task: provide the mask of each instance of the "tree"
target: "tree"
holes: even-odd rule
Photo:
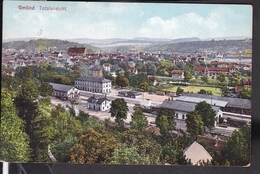
[[[225,160],[226,158],[228,162],[229,160],[230,165],[237,166],[244,166],[249,164],[250,162],[250,151],[246,140],[244,137],[243,133],[240,131],[235,130],[232,134],[228,141],[226,148],[222,154],[225,156]]]
[[[48,83],[44,82],[42,83],[41,84],[39,88],[38,88],[40,95],[44,97],[51,96],[52,96],[53,89],[51,85]]]
[[[218,75],[220,76],[217,76],[217,80],[221,82],[222,83],[224,83],[226,81],[226,77],[227,77],[226,73],[222,72]]]
[[[240,71],[236,70],[236,71],[232,73],[233,78],[239,78],[237,79],[241,78],[241,74],[242,74]]]
[[[160,129],[160,133],[163,135],[167,135],[167,134],[169,131],[169,123],[167,117],[168,116],[162,115],[161,115],[159,119],[159,125],[157,125]]]
[[[208,82],[208,76],[201,76],[201,79],[203,83],[207,84]]]
[[[252,91],[252,89],[250,88],[245,87],[241,89],[243,90],[240,91],[240,94],[241,98],[246,99],[251,99]]]
[[[125,73],[126,72],[122,69],[118,71],[117,75],[123,77]]]
[[[148,83],[146,82],[142,82],[141,84],[140,82],[139,88],[144,90],[145,91],[149,90],[148,89]]]
[[[56,75],[55,77],[54,75],[54,82],[57,83],[62,84],[69,85],[71,82],[70,78],[65,76],[60,75]]]
[[[132,129],[140,130],[140,131],[144,130],[147,126],[148,122],[147,118],[143,113],[143,111],[139,108],[137,108],[134,112],[131,117],[132,117],[132,121],[130,122],[131,128]]]
[[[16,75],[17,76],[24,82],[28,80],[32,80],[33,79],[33,75],[32,70],[29,66],[24,66],[26,67],[21,67],[21,69],[18,69]]]
[[[56,105],[51,111],[49,107],[48,107],[41,109],[37,117],[33,120],[34,130],[34,141],[36,145],[34,147],[34,161],[46,162],[50,162],[50,158],[48,157],[46,152],[48,152],[48,145],[52,148],[57,145],[58,150],[61,146],[62,146],[67,143],[65,140],[67,136],[71,135],[73,137],[78,137],[82,132],[82,127],[79,120],[76,120],[76,118],[72,116],[68,113],[66,112],[65,108],[60,105]],[[62,152],[55,152],[55,149],[51,149],[54,154],[54,152],[60,156]]]
[[[173,130],[177,129],[176,128],[175,115],[175,111],[173,109],[165,108],[160,108],[157,115],[155,122],[157,126],[161,129],[165,131],[168,129],[168,131],[166,132]],[[166,118],[161,118],[162,116],[166,116]],[[167,124],[166,122],[167,120]]]
[[[121,88],[125,87],[129,85],[129,80],[125,77],[121,76],[117,76],[116,79],[116,85],[120,86]]]
[[[172,141],[168,142],[167,144],[163,146],[162,150],[162,154],[163,162],[166,163],[177,165],[191,165],[191,162],[189,160],[185,159],[185,157],[183,153],[183,149],[181,148],[187,148],[185,147],[181,147],[180,142],[178,138],[177,138]]]
[[[197,93],[200,94],[207,94],[207,91],[204,89],[199,89],[201,90]]]
[[[186,81],[190,81],[188,80],[192,79],[192,76],[190,72],[189,71],[185,71],[184,74],[184,80]]]
[[[176,91],[176,94],[179,95],[183,93],[184,91],[184,89],[180,88],[179,86]]]
[[[189,61],[185,64],[184,69],[184,71],[187,71],[191,73],[192,74],[194,74],[195,70],[195,68],[193,64],[191,64],[193,63]]]
[[[213,92],[210,90],[208,90],[207,93],[207,95],[213,95]]]
[[[246,142],[247,147],[248,145],[247,152],[249,155],[251,151],[251,126],[252,125],[248,124],[243,126],[238,130],[241,131],[242,134]]]
[[[106,133],[99,133],[92,129],[85,134],[80,136],[79,141],[71,148],[70,149],[70,162],[75,163],[85,163],[87,164],[102,163],[109,157],[110,157],[113,151],[119,142],[117,141],[115,137],[111,136]]]
[[[144,157],[148,156],[149,158],[149,164],[160,164],[160,160],[161,150],[162,150],[161,145],[154,140],[151,135],[152,134],[142,131],[142,132],[135,130],[128,130],[130,131],[125,131],[121,134],[119,135],[119,139],[121,143],[126,144],[127,147],[136,147],[138,154],[140,154],[140,156]]]
[[[1,87],[4,88],[9,89],[13,88],[11,87],[13,79],[14,79],[14,77],[9,75],[3,74],[2,73],[1,80]]]
[[[69,149],[78,141],[77,137],[73,136],[70,134],[68,134],[63,141],[59,142],[55,142],[51,143],[51,151],[55,158],[58,162],[68,162],[69,160],[69,151],[70,153]]]
[[[193,111],[189,112],[186,116],[185,123],[186,123],[187,131],[188,132],[190,133],[192,137],[196,137],[198,135],[202,135],[204,132],[204,128],[203,128],[204,126],[201,116],[199,115],[197,111]]]
[[[122,144],[118,146],[117,146],[112,154],[112,156],[108,161],[107,163],[112,164],[140,164],[144,165],[145,164],[149,164],[149,158],[147,155],[143,155],[139,154],[137,148],[133,146],[134,147],[127,147],[127,145],[126,144]]]
[[[37,152],[35,152],[37,144],[34,132],[35,132],[34,125],[33,121],[39,113],[39,106],[38,99],[39,93],[37,85],[33,82],[31,81],[27,81],[23,83],[19,89],[17,96],[14,99],[14,103],[15,105],[18,110],[18,115],[25,123],[25,132],[29,135],[30,143],[30,147],[33,151],[32,150],[32,155],[34,155]],[[32,156],[30,160],[35,161],[33,156]]]
[[[115,121],[119,126],[123,126],[123,120],[127,119],[127,113],[129,109],[128,108],[127,104],[123,98],[118,98],[114,100],[113,100],[111,104],[111,107],[109,112],[111,113],[111,117],[115,117]]]
[[[11,95],[6,89],[2,88],[1,91],[1,116],[0,137],[0,159],[7,161],[13,162],[17,161],[26,162],[29,160],[29,154],[30,156],[29,149],[30,151],[29,144],[29,136],[23,131],[24,129],[24,121],[18,117],[18,114],[16,109],[12,101],[12,97]]]
[[[210,129],[212,129],[214,127],[215,123],[215,119],[216,113],[212,108],[212,106],[204,101],[197,103],[195,107],[195,112],[196,110],[201,117],[202,117],[202,122],[203,120],[204,126],[205,126]]]
[[[85,111],[79,110],[78,116],[75,118],[81,121],[80,122],[83,124],[86,120],[88,120],[90,116],[88,115],[90,114],[83,112]]]
[[[156,75],[156,73],[157,69],[155,65],[151,63],[147,63],[147,75]]]
[[[231,83],[233,84],[231,85],[235,87],[240,84],[240,80],[237,78],[233,78]]]

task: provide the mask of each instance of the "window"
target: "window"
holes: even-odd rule
[[[175,114],[176,118],[178,118],[178,113]]]
[[[182,117],[183,121],[185,119],[185,115],[183,113]]]

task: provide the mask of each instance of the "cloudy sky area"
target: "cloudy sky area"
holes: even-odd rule
[[[3,39],[34,37],[56,39],[89,38],[97,39],[114,38],[132,38],[139,37],[162,38],[172,39],[192,37],[198,37],[202,39],[217,37],[235,37],[239,36],[252,37],[252,14],[253,8],[249,5],[229,5],[207,4],[179,4],[167,3],[163,4],[155,3],[114,3],[94,2],[90,3],[84,2],[48,2],[44,1],[40,2],[25,2],[3,1]],[[40,6],[62,7],[66,7],[67,11],[46,11],[40,10]],[[35,10],[19,10],[18,5],[27,6],[35,6]]]

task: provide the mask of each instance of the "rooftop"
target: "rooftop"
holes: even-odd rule
[[[67,92],[71,89],[76,87],[73,86],[60,84],[54,83],[50,83],[50,84],[53,88],[53,89],[57,91]]]
[[[208,159],[210,161],[212,160],[212,156],[206,151],[204,147],[195,141],[190,145],[190,146],[186,148],[183,152],[187,159],[190,159],[192,164],[195,165],[199,165],[199,162],[203,162],[204,159],[205,163]]]
[[[186,101],[172,100],[167,99],[162,103],[161,107],[173,109],[173,110],[180,111],[190,112],[195,110],[195,107],[197,103],[189,102]],[[220,108],[216,106],[212,106],[212,108],[216,113],[220,111],[219,110]]]
[[[102,82],[112,82],[110,80],[100,77],[86,76],[81,76],[75,79],[76,80],[81,80],[86,81],[97,82],[101,83]]]

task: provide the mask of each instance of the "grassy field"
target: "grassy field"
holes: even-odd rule
[[[195,86],[180,86],[183,90],[184,88],[184,92],[190,92],[197,93],[202,89],[206,90],[207,92],[208,90],[212,91],[213,95],[220,96],[221,96],[222,93],[220,89],[219,88],[211,87]],[[177,86],[173,85],[175,86],[164,88],[163,90],[171,91],[172,92],[176,92],[176,91],[178,87],[179,86]]]

